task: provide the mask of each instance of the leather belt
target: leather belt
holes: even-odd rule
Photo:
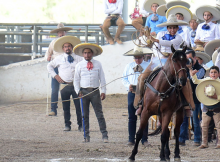
[[[81,90],[93,91],[97,89],[99,87],[95,88],[81,88]]]
[[[63,82],[65,83],[61,83],[64,84],[73,85],[73,82]]]
[[[120,14],[110,14],[107,16],[116,17],[120,16]]]

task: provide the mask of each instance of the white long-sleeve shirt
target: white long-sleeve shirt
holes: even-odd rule
[[[195,40],[199,39],[201,41],[208,42],[212,40],[220,39],[220,34],[219,30],[218,25],[211,22],[210,22],[207,24],[211,27],[210,28],[209,30],[203,30],[202,27],[205,23],[206,22],[199,24],[197,28],[196,37],[195,35]]]
[[[88,60],[87,62],[85,59],[84,59],[76,65],[74,81],[74,86],[76,93],[79,93],[81,87],[82,88],[96,88],[100,86],[100,85],[102,86],[106,84],[104,72],[101,64],[99,61],[92,59],[91,61],[93,65],[93,66],[92,70],[88,70],[87,67]],[[105,86],[101,88],[101,93],[106,93],[106,88]]]
[[[148,16],[149,14],[144,8],[144,4],[146,0],[140,0],[139,6],[140,10],[140,12],[143,16],[144,17]]]
[[[190,47],[190,37],[189,32],[190,34],[189,28],[188,30],[187,26],[181,26],[183,31],[183,32],[179,34],[182,38],[185,43],[183,44],[186,45],[188,46],[186,47]]]
[[[109,3],[108,0],[104,0],[105,10],[105,14],[120,14],[121,15],[122,14],[123,4],[123,0],[117,0],[117,2],[115,3]]]
[[[51,60],[52,60],[56,57],[64,53],[61,53],[54,51],[54,45],[56,41],[58,38],[55,39],[50,42],[52,43],[50,43],[48,48],[45,54],[45,57],[46,61],[49,55],[51,56]]]
[[[220,69],[220,53],[219,51],[215,61],[214,65],[219,67]]]
[[[169,32],[167,31],[162,31],[158,33],[156,39],[159,39],[159,44],[155,42],[156,45],[161,52],[172,53],[171,48],[172,43],[173,45],[173,46],[176,50],[179,49],[180,46],[182,42],[182,37],[179,35],[177,33],[175,39],[169,41],[167,40],[163,40],[162,38],[165,34],[169,34]],[[153,51],[156,56],[156,57],[163,58],[164,56],[159,52],[157,50],[155,46],[153,46]]]
[[[73,53],[70,55],[72,56],[74,60],[73,63],[69,63],[68,60],[68,54],[65,53],[58,56],[53,60],[49,63],[48,62],[47,69],[49,73],[50,73],[53,78],[57,75],[54,70],[54,68],[58,67],[59,75],[63,81],[68,82],[73,82],[74,78],[75,68],[77,63],[81,61],[83,58]]]

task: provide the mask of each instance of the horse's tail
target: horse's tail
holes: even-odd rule
[[[148,135],[148,136],[152,136],[157,135],[162,131],[161,124],[160,124],[157,129],[153,132],[149,134]]]

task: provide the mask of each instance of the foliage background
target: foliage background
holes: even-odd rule
[[[104,10],[103,0],[27,0],[8,0],[1,3],[0,8],[0,19],[2,23],[42,23],[55,22],[76,23],[102,23],[105,17]],[[197,7],[204,4],[215,5],[215,0],[184,0],[191,4],[191,11],[194,12]],[[129,2],[128,14],[132,13],[135,6],[135,0],[123,0]],[[172,0],[167,0],[168,2]],[[130,18],[129,21],[130,24]]]

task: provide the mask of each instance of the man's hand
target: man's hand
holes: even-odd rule
[[[129,85],[129,91],[132,92],[133,90],[133,89],[132,85]]]
[[[159,40],[154,38],[154,37],[151,36],[149,37],[152,42],[156,42],[159,43]]]
[[[203,47],[204,47],[209,43],[207,42],[205,43],[204,43]]]
[[[194,70],[190,69],[190,75],[193,76],[198,72],[198,70]]]
[[[59,77],[61,76],[57,75],[54,77],[59,83],[64,83],[64,81]]]
[[[156,32],[153,32],[149,35],[153,36],[156,36]]]
[[[79,91],[78,97],[82,97],[84,95],[80,92]]]
[[[47,61],[51,61],[51,56],[50,54],[47,58]]]
[[[100,95],[101,100],[104,100],[106,97],[105,93],[101,93],[101,97]]]

